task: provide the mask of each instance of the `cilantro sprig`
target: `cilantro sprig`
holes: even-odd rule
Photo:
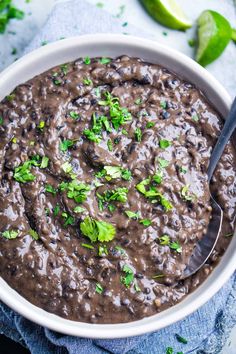
[[[130,287],[134,280],[134,273],[132,269],[127,265],[125,264],[122,269],[122,271],[126,274],[120,278],[121,282],[122,283],[128,288]]]
[[[111,224],[104,221],[100,221],[92,218],[91,217],[87,217],[81,222],[80,227],[80,229],[83,235],[89,238],[91,242],[97,242],[95,241],[103,242],[107,242],[111,241],[115,237],[116,231],[115,227]]]
[[[84,183],[81,183],[77,180],[75,179],[69,182],[62,182],[59,186],[60,191],[66,191],[67,193],[67,197],[70,199],[75,199],[73,200],[77,203],[82,203],[87,199],[88,193],[89,193],[91,189],[90,186]]]
[[[4,238],[9,239],[14,239],[18,236],[19,232],[18,230],[7,230],[1,233]]]
[[[31,159],[26,161],[21,165],[20,165],[14,169],[14,174],[13,176],[15,180],[21,183],[25,183],[34,181],[36,178],[31,172],[32,165],[33,166],[38,167],[43,169],[47,167],[49,161],[48,157],[44,156],[45,157],[41,157],[38,155],[34,155]]]

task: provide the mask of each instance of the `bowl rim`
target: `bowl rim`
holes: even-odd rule
[[[160,313],[134,322],[114,324],[93,324],[68,320],[48,312],[32,304],[26,300],[14,290],[0,277],[0,298],[3,302],[14,310],[28,319],[38,324],[61,333],[76,336],[105,339],[114,338],[122,338],[139,335],[154,331],[163,328],[176,322],[191,314],[204,304],[218,291],[234,272],[236,261],[236,247],[232,247],[236,242],[232,242],[225,253],[222,258],[227,262],[224,267],[222,259],[211,274],[193,293],[196,294],[195,300],[188,300],[191,294],[178,304]],[[225,115],[230,108],[231,100],[229,95],[223,87],[209,72],[187,56],[171,48],[153,41],[133,36],[128,36],[117,34],[98,34],[94,35],[86,35],[73,37],[61,40],[48,44],[33,51],[19,59],[3,71],[0,75],[0,97],[2,93],[1,89],[10,77],[18,73],[27,65],[53,57],[57,52],[77,49],[86,45],[93,46],[100,46],[108,48],[114,46],[120,45],[129,46],[136,46],[140,51],[151,50],[158,55],[164,55],[174,61],[180,66],[184,66],[203,82],[206,86],[211,87],[212,91],[221,101],[224,106],[223,110]],[[214,277],[217,269],[219,274]],[[12,83],[13,87],[18,85]],[[51,67],[56,66],[53,63]]]

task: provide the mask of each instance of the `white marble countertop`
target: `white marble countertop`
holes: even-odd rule
[[[0,70],[6,67],[23,53],[24,48],[32,39],[42,26],[55,3],[63,0],[31,0],[29,3],[25,0],[15,0],[14,4],[25,11],[25,17],[23,21],[12,20],[5,34],[0,36]],[[102,3],[103,8],[115,15],[120,14],[120,7],[124,5],[124,11],[121,16],[121,20],[128,23],[124,28],[124,32],[128,32],[129,23],[135,24],[136,27],[144,29],[148,32],[159,42],[170,46],[182,52],[191,57],[194,57],[194,49],[188,45],[188,40],[193,38],[196,30],[195,26],[186,32],[173,31],[165,28],[158,24],[149,17],[142,8],[138,0],[86,0],[93,4]],[[233,98],[236,92],[236,46],[232,41],[226,49],[222,56],[216,61],[206,68],[224,85]],[[190,19],[195,20],[202,11],[209,8],[218,11],[226,17],[235,28],[236,26],[236,5],[234,5],[234,0],[197,0],[192,1],[186,0],[177,0],[181,5]],[[234,328],[229,339],[221,354],[236,354],[236,328]],[[15,55],[11,53],[15,47],[17,51]]]

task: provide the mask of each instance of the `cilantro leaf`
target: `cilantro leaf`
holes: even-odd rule
[[[103,178],[103,177],[108,181],[110,181],[112,179],[121,178],[127,181],[130,181],[132,177],[131,173],[132,172],[127,169],[124,169],[118,166],[104,166],[104,168],[99,172],[96,175],[97,178]]]
[[[60,149],[62,152],[66,152],[69,148],[73,146],[73,145],[76,143],[72,140],[67,139],[63,141],[60,143]]]
[[[75,120],[79,119],[79,114],[78,113],[74,111],[70,111],[69,115],[70,115],[71,118]]]
[[[39,235],[38,234],[35,230],[31,229],[29,231],[30,236],[35,240],[38,240],[39,239]]]
[[[140,128],[136,128],[135,133],[135,138],[137,142],[141,142],[142,138],[142,132]]]
[[[121,276],[120,281],[121,279],[121,283],[123,283],[128,289],[132,283],[134,279],[134,273],[132,269],[127,265],[124,265],[122,269],[122,270],[125,274],[125,276]]]
[[[95,288],[96,293],[101,294],[102,294],[102,293],[104,290],[101,284],[100,283],[96,283],[96,290]]]
[[[115,227],[111,224],[106,222],[93,219],[91,217],[87,217],[81,222],[80,227],[80,229],[83,235],[89,238],[91,242],[94,242],[98,241],[103,242],[108,242],[112,240],[115,237],[116,231]]]
[[[67,192],[67,197],[70,199],[75,199],[73,200],[77,203],[82,203],[87,199],[87,195],[90,190],[90,186],[84,183],[79,183],[77,179],[76,181],[75,179],[70,182],[63,182],[59,185],[59,189],[62,191],[66,190]]]
[[[87,65],[88,65],[92,62],[91,61],[90,57],[86,56],[83,60],[83,63]]]
[[[139,223],[144,225],[146,227],[150,226],[152,222],[151,221],[150,219],[143,219],[139,221]]]
[[[165,139],[161,139],[159,142],[159,144],[160,148],[165,149],[172,145],[171,141]]]
[[[99,59],[99,62],[102,64],[107,64],[111,62],[111,59],[109,58],[101,57],[103,58]]]
[[[189,343],[188,342],[187,339],[186,339],[178,334],[176,332],[175,336],[178,342],[185,344]]]
[[[47,184],[45,187],[45,191],[54,195],[55,196],[57,192],[57,189],[55,188],[51,185]]]
[[[177,242],[173,242],[168,246],[173,250],[174,250],[179,253],[183,252],[182,251],[182,248],[180,244],[176,241]]]
[[[18,230],[7,230],[3,232],[2,231],[2,236],[7,239],[14,239],[18,236],[19,232]]]
[[[140,212],[136,212],[128,211],[129,210],[125,211],[126,214],[129,218],[137,220],[140,216]]]

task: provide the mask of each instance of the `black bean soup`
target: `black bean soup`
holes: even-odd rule
[[[236,199],[236,155],[232,143],[228,144],[212,180],[211,189],[224,211],[223,229],[218,243],[208,263],[195,275],[183,281],[180,277],[195,245],[205,235],[211,214],[211,206],[209,200],[209,187],[206,172],[212,149],[222,126],[222,119],[197,88],[160,66],[145,62],[140,59],[122,56],[115,59],[86,57],[54,68],[19,86],[0,103],[0,274],[12,288],[34,304],[48,311],[68,319],[96,323],[115,323],[132,321],[152,315],[176,304],[203,282],[217,263],[230,242],[234,226]]]

